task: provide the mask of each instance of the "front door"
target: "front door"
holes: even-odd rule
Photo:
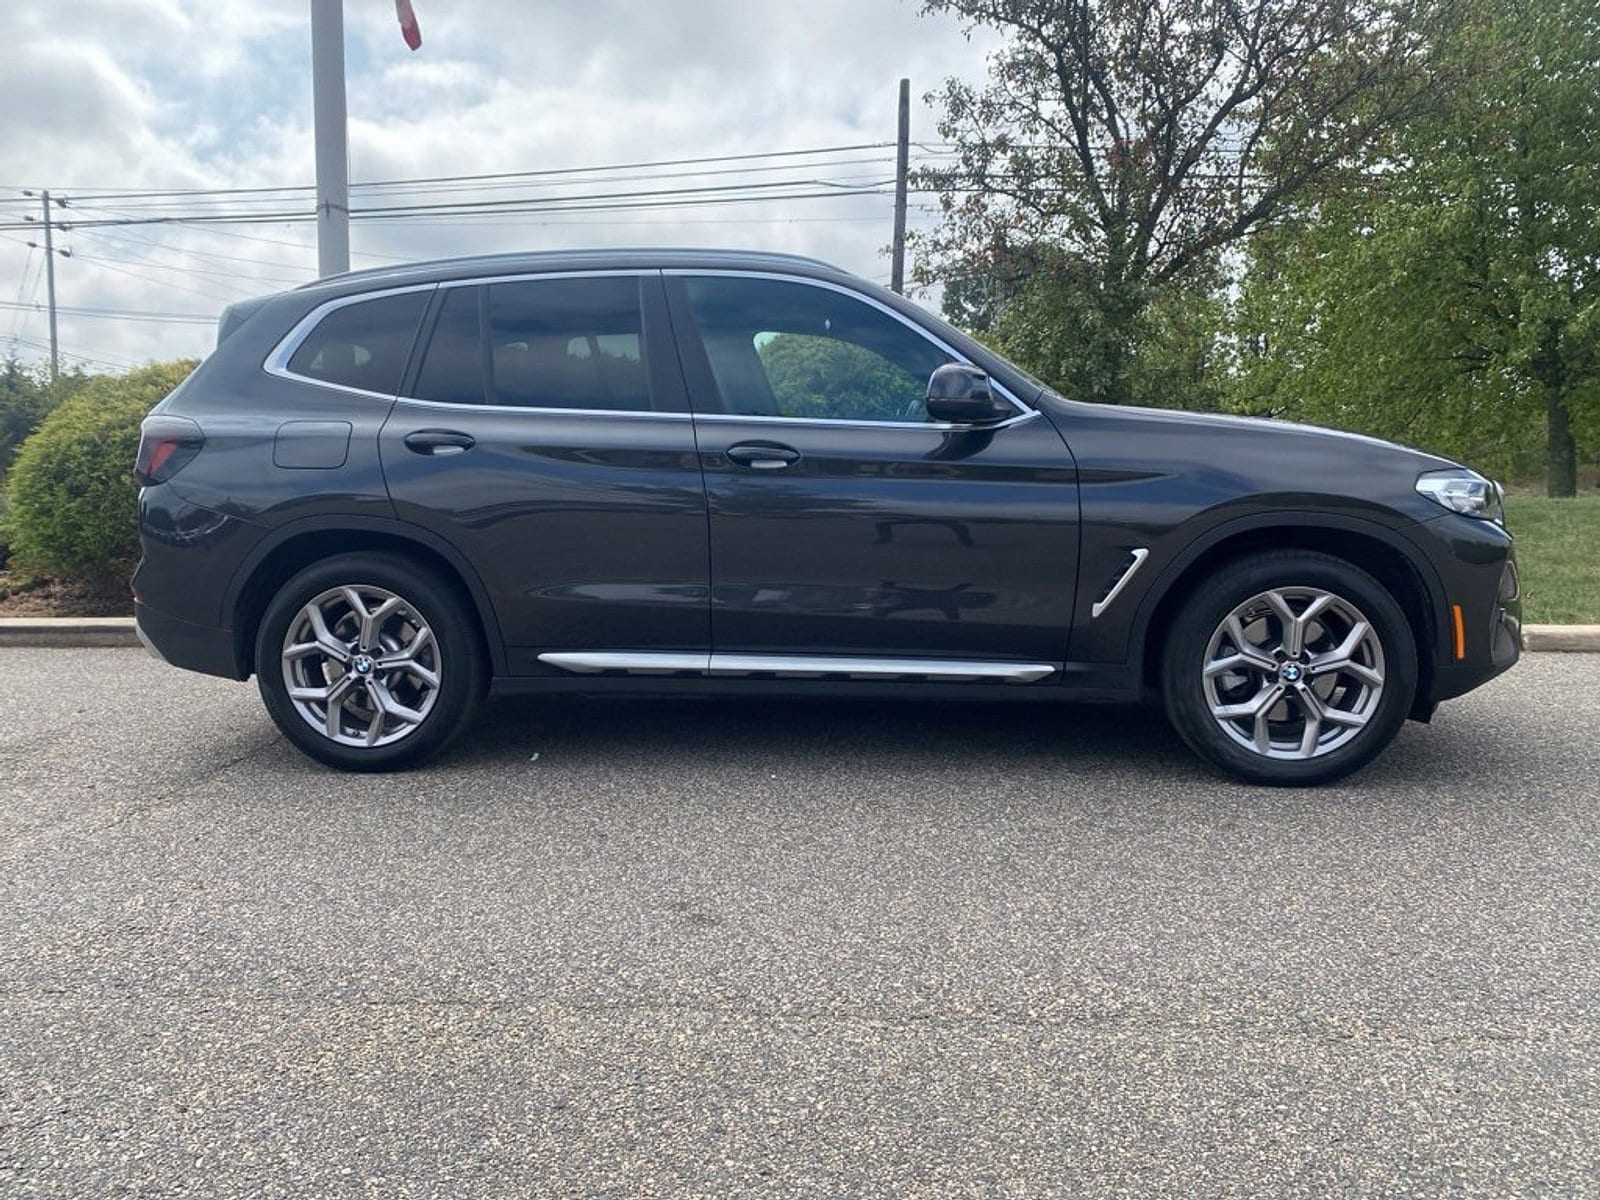
[[[709,506],[713,663],[759,671],[766,656],[884,660],[861,674],[892,674],[898,660],[957,660],[972,663],[1060,665],[1064,660],[1075,586],[1078,522],[1075,471],[1069,451],[1046,418],[1018,404],[1016,416],[992,428],[959,428],[929,420],[924,404],[928,375],[956,354],[885,305],[823,281],[714,272],[668,273],[667,286],[690,393]],[[1037,670],[1002,677],[1041,678]]]
[[[615,272],[443,284],[432,307],[422,349],[381,435],[381,458],[398,517],[432,530],[467,556],[488,591],[515,673],[556,673],[539,655],[581,651],[705,654],[709,647],[707,532],[703,486],[659,275]]]

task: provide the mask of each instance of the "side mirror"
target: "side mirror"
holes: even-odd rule
[[[988,376],[981,370],[971,365],[950,363],[940,366],[931,374],[925,404],[929,415],[936,420],[958,424],[983,424],[1003,419],[1008,409],[993,396]]]

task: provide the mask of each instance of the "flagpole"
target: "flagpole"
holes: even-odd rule
[[[311,16],[318,259],[319,274],[323,277],[349,271],[349,188],[344,47],[342,0],[310,0]]]

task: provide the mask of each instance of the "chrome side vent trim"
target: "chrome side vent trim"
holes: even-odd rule
[[[1139,569],[1150,553],[1147,548],[1133,548],[1130,553],[1130,558],[1117,575],[1113,576],[1099,598],[1091,607],[1091,619],[1096,619],[1105,612]]]

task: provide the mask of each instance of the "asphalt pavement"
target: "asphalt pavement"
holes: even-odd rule
[[[1403,734],[1379,763],[1335,788],[1284,792],[1237,786],[1203,769],[1153,711],[1049,706],[771,701],[503,701],[447,760],[405,776],[338,776],[302,758],[273,733],[252,687],[179,673],[131,650],[0,650],[0,1196],[1538,1197],[1600,1195],[1600,655],[1544,654]]]

